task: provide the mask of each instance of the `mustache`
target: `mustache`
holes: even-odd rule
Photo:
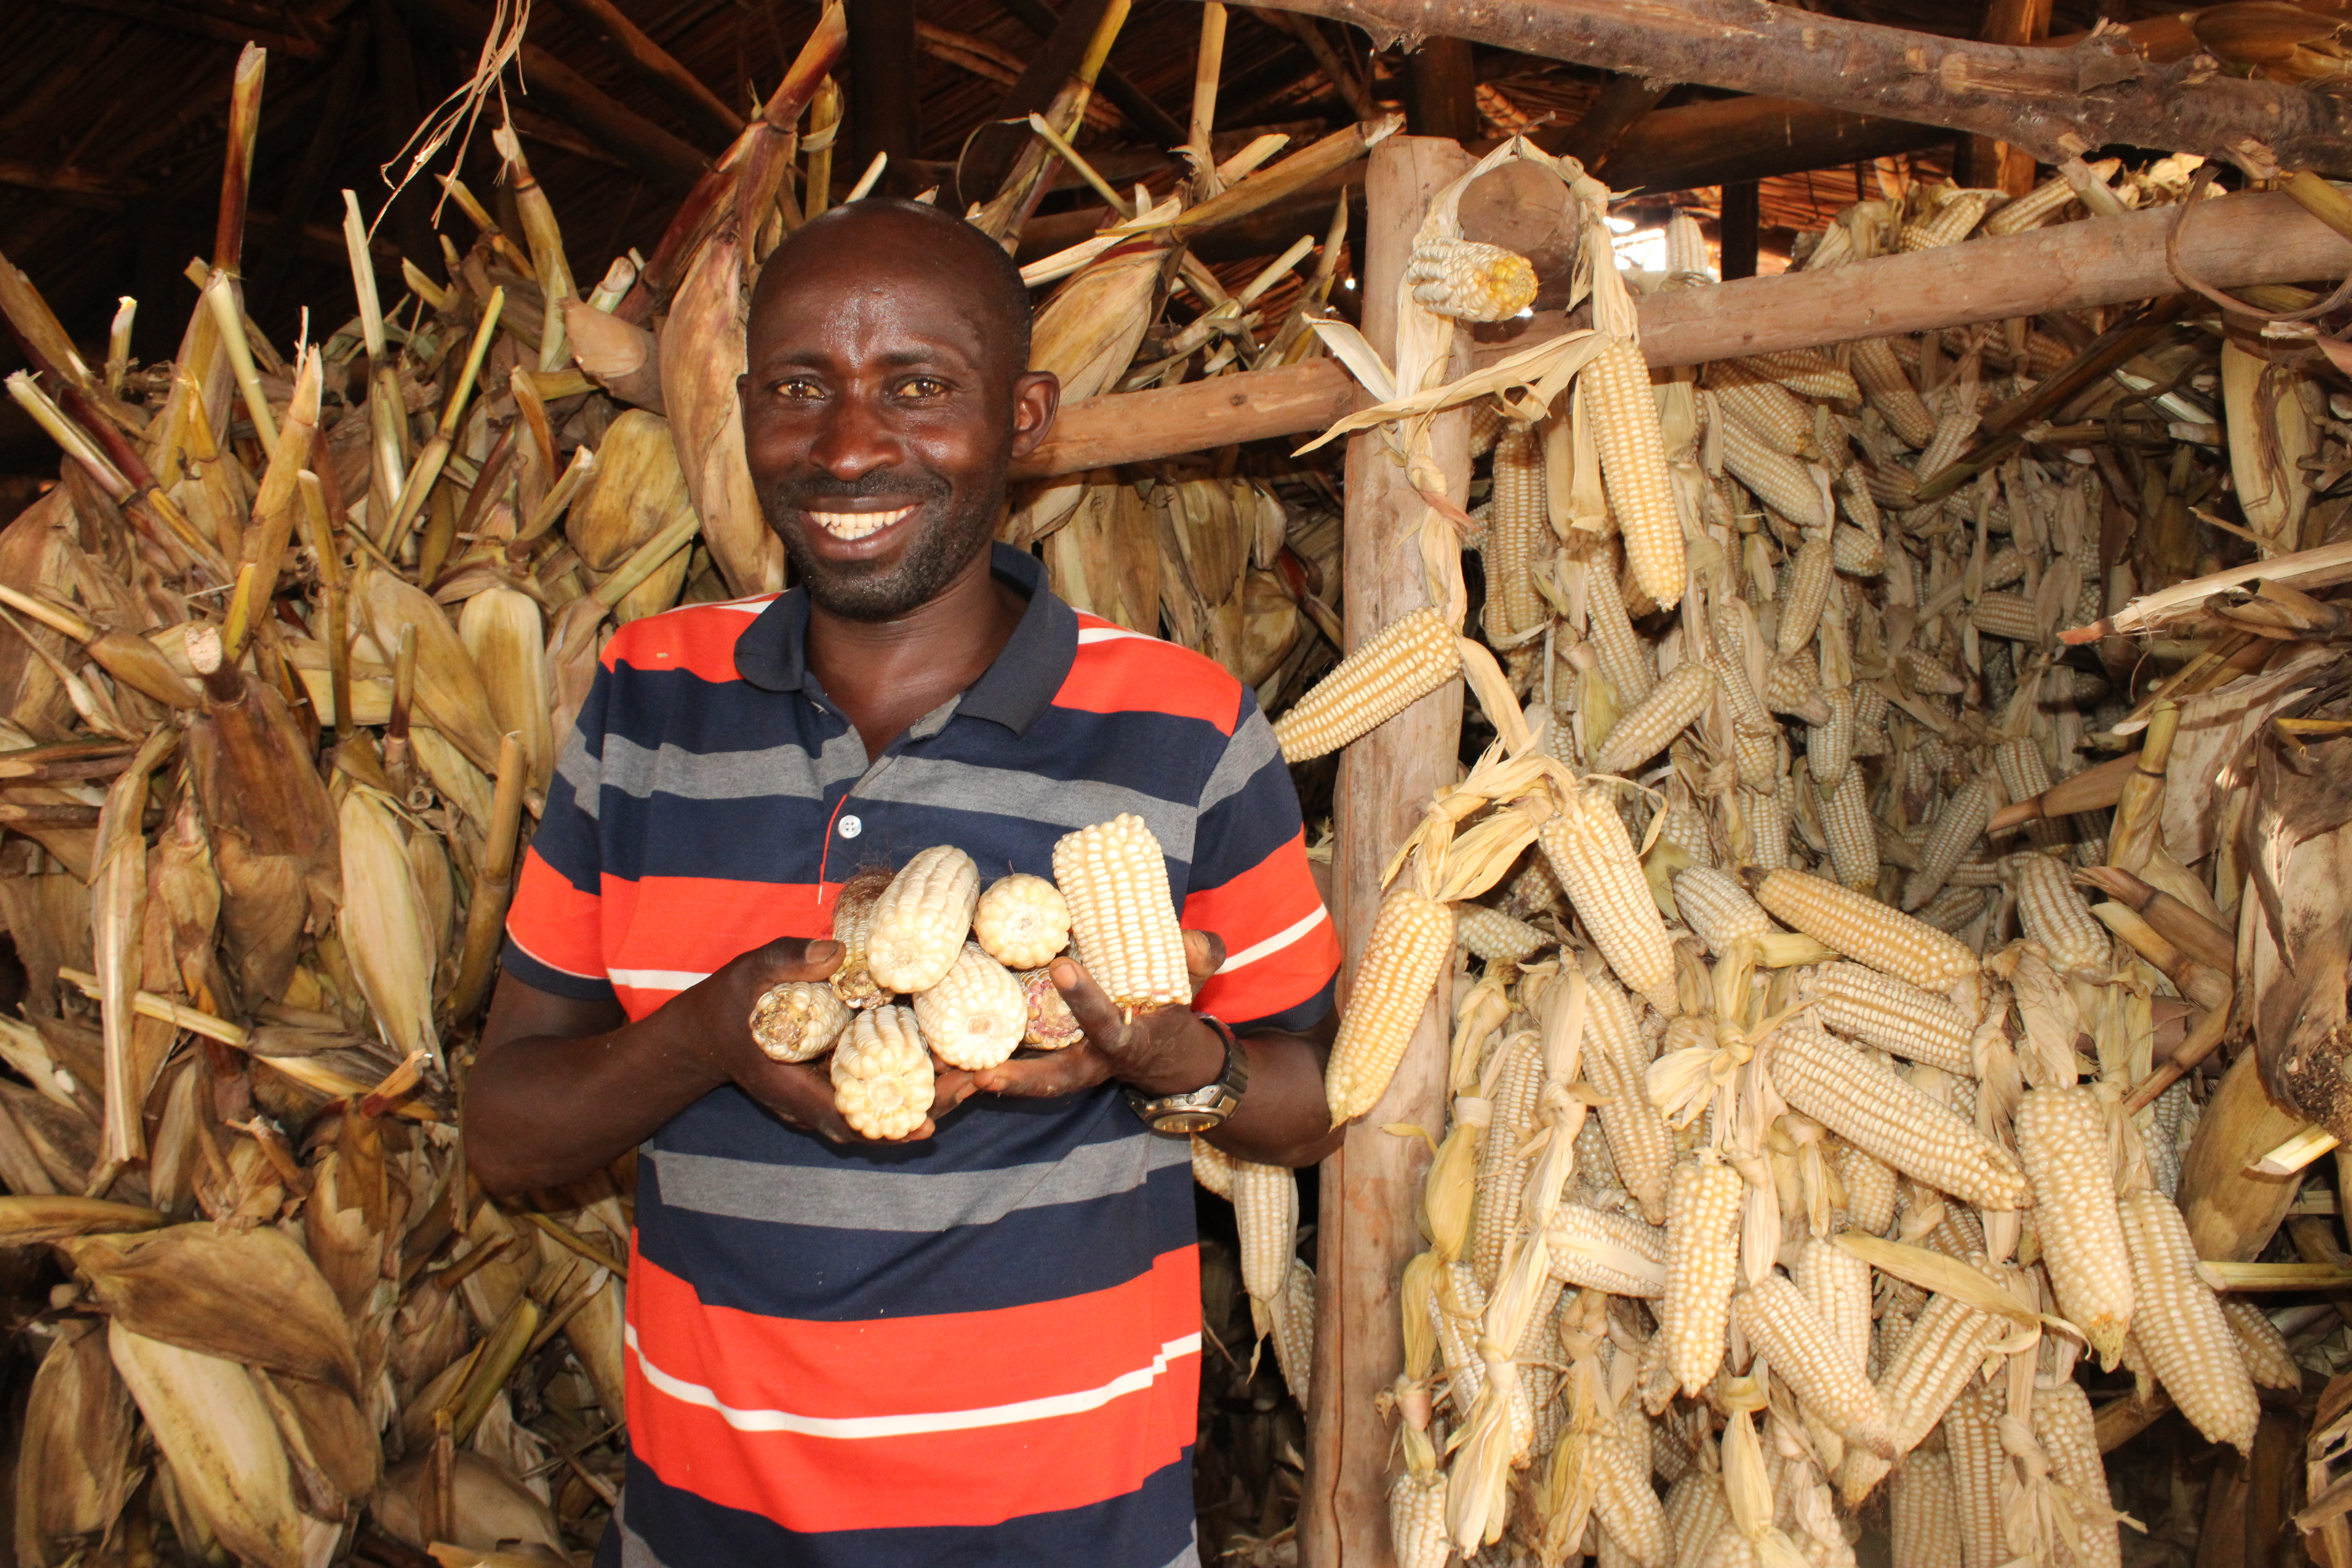
[[[892,468],[872,470],[849,480],[820,472],[777,482],[767,492],[770,502],[803,510],[822,510],[822,502],[882,499],[920,500],[945,497],[952,492],[946,478],[925,468]]]

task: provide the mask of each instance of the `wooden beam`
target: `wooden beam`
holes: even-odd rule
[[[1476,139],[1480,126],[1475,97],[1476,81],[1471,45],[1465,38],[1429,37],[1405,58],[1405,103],[1408,134],[1447,138],[1465,144]]]
[[[1443,34],[1524,53],[1745,92],[1776,92],[1863,114],[1915,121],[2000,138],[2049,163],[2111,142],[2225,158],[2266,174],[2280,167],[2352,174],[2352,103],[2299,87],[2205,74],[2191,61],[2153,66],[2126,44],[2096,36],[2065,49],[1987,44],[1856,22],[1766,0],[1679,0],[1672,6],[1625,0],[1279,0],[1280,7],[1353,23],[1382,42]]]
[[[2012,196],[2027,194],[2034,184],[2034,159],[2025,153],[1994,138],[1972,134],[1964,139],[1960,151],[1970,178],[1960,183],[2006,190]],[[2047,36],[2052,11],[2052,0],[1987,0],[1980,37],[1989,43],[2028,46]]]
[[[1760,210],[1760,190],[1757,181],[1726,183],[1721,188],[1721,211],[1719,238],[1720,275],[1723,281],[1756,278],[1758,269]]]
[[[1572,125],[1537,132],[1535,141],[1556,156],[1572,156],[1591,169],[1602,164],[1630,129],[1644,120],[1675,84],[1661,81],[1654,82],[1637,74],[1614,76],[1592,105]]]
[[[2179,291],[2165,256],[2166,236],[2180,208],[2166,207],[1812,272],[1786,274],[1649,296],[1640,305],[1643,348],[1653,366],[1667,367],[1901,332],[2135,301]],[[1055,437],[1022,471],[1031,477],[1151,459],[1234,442],[1321,431],[1358,405],[1352,382],[1330,361],[1314,361],[1281,370],[1255,372],[1167,389],[1083,399],[1063,409]],[[2242,193],[2200,204],[2180,242],[2181,265],[2223,288],[2339,278],[2352,270],[2352,244],[2281,193]],[[1558,312],[1538,312],[1510,336],[1478,340],[1471,349],[1472,363],[1487,363],[1560,332],[1566,323]],[[1380,291],[1367,284],[1368,311]]]
[[[877,153],[887,153],[893,165],[899,165],[920,152],[920,106],[914,0],[861,0],[852,13],[848,48],[848,130],[852,144],[849,159],[836,161],[846,179],[856,180]],[[884,188],[896,194],[913,195],[916,187],[901,184],[907,171],[898,168]]]
[[[603,146],[658,189],[674,196],[691,191],[709,162],[696,148],[631,110],[544,49],[525,41],[520,51],[522,70],[534,103]],[[447,41],[467,51],[478,51],[487,34],[488,23],[469,0],[404,0],[410,12],[426,22]]]
[[[1302,1563],[1377,1568],[1393,1563],[1385,1505],[1393,1430],[1373,1403],[1403,1364],[1399,1287],[1402,1266],[1422,1245],[1412,1216],[1431,1155],[1423,1140],[1384,1131],[1391,1122],[1441,1128],[1446,1108],[1448,988],[1443,982],[1423,1014],[1390,1089],[1371,1112],[1353,1125],[1321,1169],[1314,1374],[1308,1420],[1308,1469],[1297,1527]],[[1464,695],[1458,680],[1423,699],[1341,754],[1336,801],[1335,914],[1352,979],[1379,904],[1382,862],[1417,821],[1433,792],[1454,783]],[[1347,458],[1343,606],[1351,647],[1426,601],[1415,539],[1425,506],[1374,431],[1351,439]],[[1449,140],[1393,136],[1372,151],[1363,330],[1377,349],[1394,352],[1396,288],[1415,233],[1434,193],[1470,166],[1467,153]],[[1469,469],[1467,411],[1454,411],[1432,422],[1433,454],[1456,504],[1465,500]]]
[[[1917,151],[1950,141],[1950,132],[1933,125],[1862,115],[1784,98],[1737,97],[1700,101],[1650,112],[1626,128],[1596,170],[1615,190],[1670,191],[1772,177]]]
[[[76,205],[113,208],[145,193],[148,188],[143,182],[89,173],[74,168],[47,169],[12,160],[0,160],[0,185],[58,196]]]
[[[1165,149],[1181,145],[1186,137],[1186,129],[1116,67],[1106,63],[1097,79],[1097,89],[1117,107],[1139,134]],[[1043,40],[1051,37],[1060,17],[1044,0],[998,0],[1001,6]]]
[[[745,119],[608,0],[559,0],[566,13],[632,74],[671,104],[708,145],[727,148],[744,127]]]
[[[324,47],[315,38],[287,29],[291,12],[222,2],[203,7],[163,3],[159,0],[65,0],[76,8],[118,16],[236,47],[250,41],[276,54],[310,60],[324,55]]]

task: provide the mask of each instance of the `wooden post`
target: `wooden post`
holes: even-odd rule
[[[1756,181],[1737,181],[1721,185],[1720,228],[1720,274],[1723,281],[1757,277],[1760,221],[1760,186]]]
[[[903,164],[921,150],[915,0],[860,0],[850,17],[848,108],[853,154],[842,170],[847,180],[858,178],[877,153],[887,153],[893,170],[904,174]],[[893,194],[912,195],[917,187],[886,177],[884,189]]]
[[[1971,135],[1962,137],[1959,149],[1967,177],[1960,182],[1964,185],[2002,189],[2014,197],[2030,192],[2034,182],[2035,162],[2031,153],[1988,136]],[[1980,37],[1987,42],[2013,45],[2033,44],[2048,35],[2052,0],[1987,0]]]
[[[1372,1403],[1403,1364],[1397,1288],[1403,1265],[1421,1245],[1412,1215],[1431,1154],[1422,1139],[1381,1131],[1384,1125],[1407,1121],[1438,1133],[1445,1111],[1447,987],[1443,984],[1422,1018],[1390,1090],[1322,1167],[1318,1248],[1317,1336],[1307,1470],[1299,1525],[1302,1561],[1320,1568],[1392,1568],[1385,1500],[1393,1434]],[[1414,824],[1432,792],[1454,782],[1464,691],[1453,681],[1344,751],[1338,777],[1335,914],[1352,973],[1378,908],[1381,863]],[[1427,600],[1414,540],[1423,507],[1376,431],[1356,437],[1349,444],[1343,561],[1346,633],[1351,647]],[[1398,135],[1374,149],[1370,165],[1368,242],[1363,272],[1365,335],[1384,354],[1394,350],[1396,285],[1431,196],[1469,167],[1469,156],[1449,141]],[[1467,494],[1468,416],[1455,411],[1432,422],[1433,452],[1457,502]]]
[[[1470,42],[1452,37],[1430,37],[1406,57],[1405,104],[1408,133],[1464,142],[1475,140],[1478,132],[1475,70]]]

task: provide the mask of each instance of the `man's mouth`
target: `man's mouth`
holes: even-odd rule
[[[844,542],[858,541],[877,532],[909,515],[917,508],[910,504],[887,510],[875,511],[828,511],[811,510],[806,514],[826,533]]]

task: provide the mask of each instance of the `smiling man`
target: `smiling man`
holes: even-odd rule
[[[507,960],[466,1097],[467,1147],[484,1186],[501,1194],[561,1185],[640,1150],[628,1286],[629,1472],[599,1563],[641,1565],[1076,1564],[1130,1568],[1195,1563],[1190,1468],[1201,1342],[1189,1162],[1183,1124],[1241,1158],[1303,1165],[1330,1146],[1319,1079],[1339,945],[1307,872],[1297,798],[1253,694],[1210,660],[1076,612],[1052,595],[1034,558],[995,544],[1009,463],[1045,441],[1057,408],[1054,377],[1027,371],[1029,304],[1015,268],[979,230],[927,206],[870,200],[798,229],[768,262],[752,300],[741,395],[750,474],[801,585],[774,598],[687,608],[629,624],[613,637],[551,787],[509,919]],[[751,1002],[771,984],[832,973],[831,905],[848,876],[954,843],[983,868],[1046,874],[1060,835],[1127,811],[1144,817],[1163,847],[1194,967],[1194,1003],[1122,1019],[1069,958],[1052,967],[1086,1038],[974,1075],[940,1067],[932,1119],[901,1142],[861,1141],[836,1116],[824,1066],[772,1063],[749,1037]]]

